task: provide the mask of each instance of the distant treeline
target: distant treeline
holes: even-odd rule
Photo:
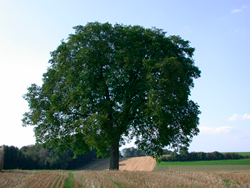
[[[29,169],[27,170],[36,169],[75,169],[80,167],[89,163],[94,159],[97,158],[96,150],[92,150],[89,154],[78,154],[74,159],[74,153],[70,150],[65,151],[61,155],[57,150],[57,148],[43,148],[42,145],[32,145],[30,146],[25,146],[20,149],[16,147],[12,146],[4,146],[4,164],[3,169]]]
[[[193,152],[189,153],[188,151],[182,151],[178,154],[177,152],[172,152],[171,154],[166,156],[163,156],[159,159],[162,161],[193,161],[210,160],[220,160],[237,159],[250,158],[250,156],[244,156],[240,155],[237,153],[227,153],[223,154],[216,151],[214,152],[209,153],[201,152]]]
[[[121,153],[122,156],[126,158],[131,157],[147,156],[145,155],[147,154],[143,151],[133,147],[129,147],[131,148],[124,148]],[[171,153],[172,152],[166,149],[163,150],[163,155],[167,155]]]

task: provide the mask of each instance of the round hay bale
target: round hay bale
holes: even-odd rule
[[[1,147],[0,150],[0,172],[2,172],[4,161],[4,147]]]

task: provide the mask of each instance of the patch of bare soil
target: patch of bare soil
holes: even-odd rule
[[[156,165],[156,160],[151,157],[147,156],[146,157],[142,157],[124,158],[120,158],[119,166],[119,170],[122,171],[153,171],[153,170]],[[88,165],[81,168],[78,170],[94,170],[99,171],[108,170],[109,168],[110,159],[99,159],[92,163],[88,164]]]

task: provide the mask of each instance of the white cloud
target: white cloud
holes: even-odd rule
[[[247,5],[243,5],[241,9],[235,9],[231,11],[232,14],[241,12],[243,8],[244,9],[249,7]]]
[[[235,9],[231,11],[232,14],[235,13],[241,12],[243,10],[239,9]]]
[[[202,126],[200,127],[199,128],[201,132],[201,133],[212,134],[218,134],[225,133],[229,132],[230,129],[232,129],[232,127],[226,126],[219,127],[215,128],[211,127]]]
[[[247,113],[243,115],[235,114],[228,119],[230,121],[241,120],[245,120],[250,119],[250,114],[248,115]]]

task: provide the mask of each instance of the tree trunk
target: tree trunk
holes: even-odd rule
[[[111,155],[110,161],[110,165],[109,170],[119,170],[119,143],[115,143],[114,141],[111,141],[111,151],[110,155]]]

